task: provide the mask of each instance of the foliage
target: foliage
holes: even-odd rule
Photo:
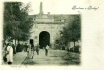
[[[34,22],[31,20],[33,19],[28,16],[29,4],[28,4],[25,6],[23,6],[24,4],[20,2],[5,2],[4,5],[4,21],[3,28],[4,32],[3,30],[4,35],[4,39],[6,39],[10,37],[13,39],[22,40],[24,41],[28,39],[29,35],[29,31],[32,26],[32,22]]]
[[[18,44],[17,44],[16,48],[16,52],[22,52],[24,48],[24,45]]]
[[[64,45],[65,44],[70,41],[73,41],[74,42],[78,40],[79,38],[80,40],[81,32],[81,28],[80,15],[72,15],[70,18],[70,20],[68,24],[64,27],[63,26],[63,30],[60,32],[62,35],[61,39],[65,40],[64,41]]]
[[[77,46],[70,48],[70,51],[68,48],[67,50],[71,52],[74,52],[79,53],[80,51],[79,50],[80,46],[77,45]],[[74,47],[74,51],[73,49]]]

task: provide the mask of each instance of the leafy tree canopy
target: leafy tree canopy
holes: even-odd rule
[[[70,20],[68,24],[64,27],[63,28],[63,29],[60,33],[62,34],[62,38],[63,38],[65,42],[72,41],[78,41],[76,40],[80,39],[81,33],[81,20],[80,22],[81,18],[80,20],[80,15],[72,15],[69,20]]]
[[[28,13],[30,6],[30,4],[27,4],[26,7],[23,3],[19,2],[5,2],[4,5],[4,21],[3,28],[4,32],[3,30],[4,35],[4,39],[8,39],[6,38],[11,37],[12,39],[23,40],[24,41],[28,39],[29,35],[29,31],[33,24],[32,18],[29,17]]]

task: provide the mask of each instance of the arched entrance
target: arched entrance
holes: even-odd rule
[[[42,31],[39,35],[39,44],[41,49],[44,47],[46,47],[46,45],[50,45],[50,34],[46,31]]]

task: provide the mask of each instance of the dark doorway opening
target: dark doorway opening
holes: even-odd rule
[[[30,44],[33,44],[33,39],[30,39]]]
[[[39,35],[39,44],[41,49],[44,47],[46,47],[46,45],[50,45],[50,34],[46,31],[42,31]]]

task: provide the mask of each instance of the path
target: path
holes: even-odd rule
[[[49,50],[49,52],[48,56],[45,56],[45,52],[44,49],[41,49],[38,56],[35,51],[35,55],[33,59],[29,59],[27,58],[21,63],[24,65],[72,65],[70,64],[75,65],[79,65],[80,63],[80,55],[78,54],[73,53],[69,53],[65,50]],[[70,57],[70,55],[71,55],[71,56]]]
[[[25,52],[20,52],[16,53],[13,57],[13,61],[12,65],[21,65],[21,64],[25,59],[27,55],[27,53]],[[2,64],[8,65],[7,62],[5,62]]]

